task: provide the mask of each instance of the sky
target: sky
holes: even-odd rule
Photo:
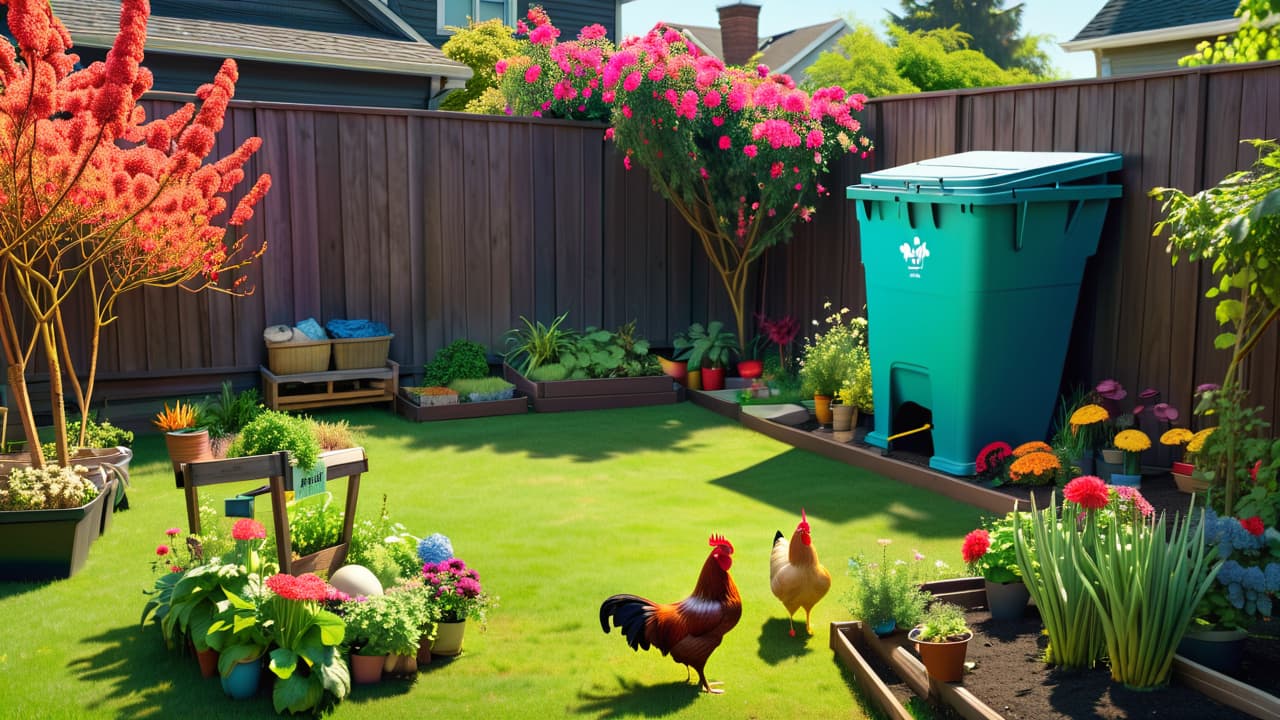
[[[1071,40],[1104,5],[1105,0],[1024,0],[1022,34],[1052,35],[1055,41],[1045,46],[1055,67],[1067,78],[1082,78],[1095,76],[1095,63],[1091,52],[1065,53],[1056,43]],[[762,6],[760,17],[760,34],[765,36],[804,26],[817,24],[850,14],[882,31],[887,10],[900,11],[901,4],[894,0],[752,0]],[[718,27],[717,5],[729,4],[729,0],[632,0],[622,5],[622,32],[623,36],[642,34],[659,21]],[[1005,3],[1006,7],[1015,4],[1010,0]]]

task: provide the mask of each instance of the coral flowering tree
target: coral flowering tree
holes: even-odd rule
[[[817,197],[829,193],[820,182],[832,158],[851,151],[865,156],[873,149],[854,114],[862,110],[865,98],[836,87],[818,89],[811,95],[797,88],[787,75],[770,74],[764,65],[751,69],[727,67],[714,56],[702,54],[677,31],[658,25],[644,36],[625,39],[612,53],[584,28],[585,39],[558,44],[558,32],[542,11],[530,12],[529,51],[500,65],[503,90],[515,113],[587,117],[595,99],[611,107],[611,127],[605,134],[617,144],[628,170],[638,163],[647,169],[656,187],[690,225],[724,284],[737,322],[738,338],[745,338],[745,294],[751,266],[767,248],[789,240],[796,220],[810,221]]]
[[[262,142],[253,137],[226,157],[207,164],[237,78],[236,65],[228,59],[212,82],[196,90],[199,105],[188,103],[167,117],[148,119],[138,100],[152,85],[152,74],[141,66],[149,8],[148,0],[122,0],[119,32],[105,60],[77,70],[69,34],[46,0],[0,0],[8,5],[8,22],[15,45],[0,43],[0,281],[0,339],[8,369],[9,383],[35,467],[43,464],[26,377],[37,348],[46,358],[59,465],[70,462],[63,394],[63,375],[69,377],[83,418],[91,402],[101,330],[115,319],[119,297],[144,286],[250,292],[240,281],[220,289],[218,280],[260,256],[266,246],[253,249],[214,221],[227,210],[227,196],[245,178],[244,165]],[[62,315],[67,303],[87,302],[91,324],[88,338],[70,338]],[[263,174],[226,219],[226,225],[243,225],[271,183]],[[89,342],[89,358],[83,386],[70,358],[72,341]]]

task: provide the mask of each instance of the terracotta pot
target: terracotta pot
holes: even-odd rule
[[[831,396],[815,394],[814,398],[815,408],[815,416],[818,423],[824,426],[830,426],[833,420],[831,408]]]
[[[167,448],[175,475],[175,483],[178,488],[183,487],[183,481],[181,472],[183,463],[210,460],[214,459],[211,449],[209,435],[207,430],[201,430],[190,431],[166,432],[165,437]]]
[[[759,360],[739,360],[737,367],[739,376],[743,378],[752,379],[761,377],[763,370],[763,362]]]
[[[963,678],[964,662],[967,652],[967,645],[973,634],[969,633],[963,639],[949,642],[928,642],[918,639],[921,628],[917,627],[910,631],[907,638],[915,643],[922,662],[925,666],[930,677],[941,682],[958,682]]]
[[[853,405],[834,404],[829,406],[832,416],[832,428],[833,432],[847,432],[852,430],[854,419],[858,409]]]
[[[387,659],[387,655],[377,656],[366,656],[353,653],[350,657],[350,673],[353,682],[357,684],[375,684],[381,681],[384,664]]]
[[[460,622],[441,622],[437,624],[437,633],[430,650],[433,655],[450,656],[459,655],[461,648],[466,624],[465,620]]]
[[[210,649],[204,650],[197,650],[196,654],[202,677],[207,678],[218,676],[218,663],[219,655],[218,651]]]
[[[669,376],[682,385],[686,384],[688,372],[686,361],[671,360],[660,356],[658,358],[662,371]]]
[[[701,377],[703,389],[709,391],[724,389],[725,368],[721,367],[719,368],[703,368],[701,372]]]

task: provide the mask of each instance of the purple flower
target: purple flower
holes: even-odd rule
[[[1150,401],[1159,397],[1160,391],[1154,388],[1146,388],[1139,393],[1139,398],[1145,401]]]
[[[1175,421],[1179,418],[1179,411],[1175,408],[1166,403],[1158,403],[1153,408],[1153,413],[1158,420],[1171,423]]]
[[[1207,392],[1219,390],[1221,386],[1214,383],[1205,383],[1197,386],[1195,390],[1195,394],[1199,395]]]
[[[1106,399],[1116,401],[1121,400],[1127,397],[1127,393],[1119,382],[1113,379],[1109,379],[1099,382],[1095,389],[1100,396]]]

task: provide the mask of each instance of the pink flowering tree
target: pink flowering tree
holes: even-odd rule
[[[558,42],[561,31],[554,27],[545,11],[538,5],[528,11],[528,24],[523,20],[517,22],[516,33],[525,37],[520,54],[500,61],[496,65],[500,88],[508,102],[508,112],[520,115],[588,120],[609,121],[614,111],[602,86],[601,74],[605,61],[616,51],[604,27],[597,24],[584,27],[575,41]]]
[[[854,114],[862,110],[865,98],[836,87],[818,89],[811,95],[797,88],[789,76],[772,74],[762,65],[754,69],[727,67],[717,58],[702,54],[678,32],[660,25],[644,36],[628,38],[611,53],[606,45],[599,54],[583,49],[584,40],[558,44],[558,32],[541,11],[530,12],[529,45],[538,48],[505,63],[502,87],[514,112],[574,117],[575,102],[588,93],[610,107],[612,128],[605,132],[623,154],[627,170],[637,163],[647,169],[657,189],[689,223],[727,290],[740,341],[745,339],[745,294],[751,266],[767,248],[790,240],[795,222],[811,220],[816,199],[830,192],[820,182],[831,158],[850,151],[864,157],[873,149]],[[544,53],[550,64],[526,62]]]
[[[227,211],[227,196],[245,177],[243,165],[262,143],[253,137],[224,158],[207,164],[238,76],[234,62],[228,60],[211,83],[196,90],[200,104],[188,103],[169,116],[149,120],[137,101],[152,85],[152,75],[141,66],[149,7],[147,0],[122,0],[119,33],[106,59],[75,72],[70,36],[46,0],[7,0],[9,25],[15,46],[0,42],[0,296],[0,335],[13,401],[22,423],[33,466],[44,466],[25,375],[37,348],[47,363],[59,465],[67,465],[71,455],[66,430],[63,376],[69,377],[83,418],[91,402],[101,330],[116,319],[115,307],[120,296],[144,286],[249,292],[240,282],[219,289],[218,278],[260,256],[266,246],[251,250],[215,220]],[[91,323],[88,338],[69,338],[62,314],[67,302],[87,302]],[[224,222],[228,225],[243,225],[271,183],[263,174]],[[70,358],[72,340],[89,342],[89,359],[83,386]]]

